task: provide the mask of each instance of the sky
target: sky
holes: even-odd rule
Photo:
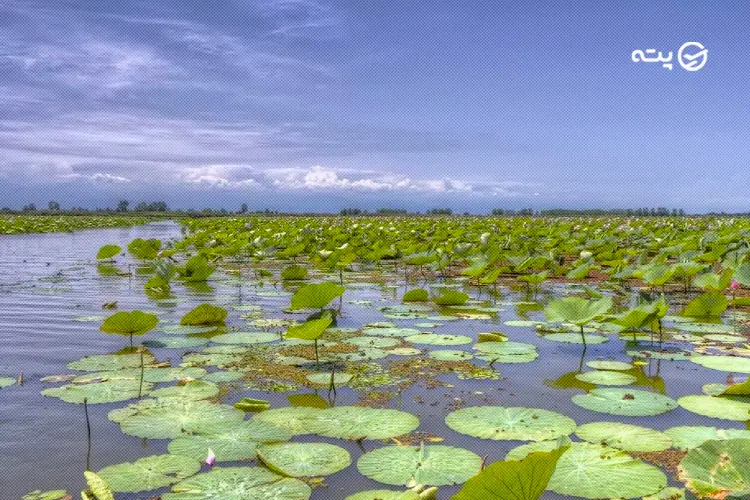
[[[18,207],[31,201],[41,207],[56,199],[62,206],[113,207],[120,198],[136,202],[162,200],[175,208],[236,208],[246,202],[251,210],[336,211],[344,207],[426,209],[441,206],[480,214],[494,208],[615,208],[663,206],[691,211],[750,211],[750,2],[549,0],[499,1],[406,0],[402,1],[255,0],[215,2],[199,0],[122,0],[117,2],[0,0],[0,206]],[[686,72],[676,60],[679,47],[689,41],[699,42],[709,51],[704,68]],[[673,69],[633,58],[633,51],[651,48],[673,55]]]

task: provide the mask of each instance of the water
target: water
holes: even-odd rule
[[[112,314],[100,307],[106,302],[117,301],[119,310],[141,309],[159,312],[163,322],[175,322],[196,304],[207,301],[226,307],[242,303],[261,305],[268,318],[285,317],[281,309],[288,305],[288,297],[260,297],[253,294],[260,289],[251,283],[238,287],[223,273],[216,273],[209,289],[173,287],[177,301],[158,304],[144,296],[143,283],[147,278],[137,273],[138,264],[128,258],[118,257],[117,266],[121,271],[133,270],[133,277],[103,275],[93,257],[101,244],[116,243],[124,248],[134,238],[179,239],[180,226],[168,221],[139,227],[84,231],[79,233],[0,236],[0,375],[16,376],[23,371],[25,382],[0,391],[0,489],[2,498],[17,499],[30,490],[66,488],[75,498],[84,485],[82,474],[88,462],[92,470],[166,451],[167,440],[144,440],[122,434],[117,425],[107,420],[107,412],[127,403],[89,405],[92,445],[89,457],[83,407],[39,395],[42,389],[53,386],[39,381],[42,376],[71,373],[64,365],[89,354],[116,352],[128,343],[126,338],[98,332],[100,321],[81,322],[74,318]],[[464,436],[449,429],[444,423],[445,414],[459,406],[498,405],[544,408],[567,414],[579,424],[598,421],[621,421],[662,430],[677,425],[711,425],[723,428],[744,428],[741,423],[704,418],[680,408],[656,417],[627,418],[591,412],[572,404],[570,398],[582,390],[550,388],[550,383],[567,373],[579,372],[584,362],[600,358],[632,361],[625,354],[626,344],[613,335],[607,344],[591,345],[584,351],[581,345],[562,344],[540,339],[533,329],[505,326],[502,322],[526,316],[519,305],[509,304],[524,299],[520,294],[506,290],[498,303],[483,290],[468,288],[471,296],[487,299],[505,309],[495,319],[447,322],[435,332],[474,336],[481,331],[503,331],[516,341],[536,344],[541,357],[532,363],[496,365],[502,380],[460,380],[452,374],[439,377],[447,386],[428,389],[418,384],[401,394],[401,409],[417,415],[422,422],[418,431],[446,438],[441,444],[465,447],[493,461],[502,459],[507,451],[522,442],[489,441]],[[643,370],[641,382],[658,388],[662,383],[671,398],[700,393],[702,384],[725,381],[726,374],[686,362],[651,361]],[[346,293],[339,327],[359,327],[368,322],[385,320],[378,308],[391,303],[405,288],[402,278],[397,289],[386,287],[350,288]],[[326,441],[344,447],[352,454],[352,467],[326,478],[326,487],[315,489],[312,499],[340,499],[353,492],[386,487],[359,474],[354,465],[364,451],[354,442],[305,436],[297,441]],[[229,404],[244,396],[269,399],[274,407],[287,406],[286,394],[244,390],[241,384],[222,399]],[[337,405],[355,404],[364,393],[340,387],[335,401]],[[151,349],[159,360],[171,359],[176,366],[184,349]],[[124,499],[145,499],[154,495],[150,492],[117,496]],[[231,311],[229,325],[245,326],[237,311]],[[439,498],[449,498],[455,487],[442,487]],[[393,320],[401,326],[410,326],[423,320]],[[368,451],[383,444],[376,441],[363,442]],[[541,319],[540,311],[532,311],[527,318]],[[471,345],[446,348],[471,350]],[[367,304],[353,304],[349,301],[371,301]],[[397,407],[396,397],[387,406]]]

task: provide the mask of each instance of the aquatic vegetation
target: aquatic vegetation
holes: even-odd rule
[[[708,441],[691,450],[679,465],[679,479],[684,481],[687,488],[700,497],[721,498],[735,493],[746,492],[750,489],[750,469],[747,465],[750,455],[750,439],[731,439],[720,441]]]
[[[155,331],[141,347],[122,349],[100,334],[101,353],[66,362],[70,371],[42,378],[44,401],[58,412],[84,409],[97,419],[104,409],[123,434],[149,440],[149,447],[126,446],[124,463],[95,462],[112,490],[176,500],[239,499],[295,500],[313,498],[431,500],[495,498],[536,500],[545,489],[568,497],[675,499],[686,493],[677,482],[668,487],[665,473],[678,474],[690,494],[719,497],[747,490],[747,479],[722,473],[720,482],[709,483],[704,472],[721,466],[723,456],[743,457],[747,450],[735,441],[750,440],[750,384],[742,374],[750,373],[749,258],[750,222],[707,218],[685,220],[365,217],[299,217],[187,218],[179,242],[153,232],[132,241],[112,273],[99,273],[90,248],[76,267],[49,270],[31,287],[9,288],[37,293],[51,282],[67,286],[47,293],[72,310],[64,316],[84,338],[101,323],[107,333],[133,336]],[[519,440],[503,461],[484,466],[481,440],[501,441],[489,456]],[[0,378],[3,398],[34,388],[11,376],[13,365]],[[142,308],[102,317],[102,303]],[[356,493],[357,477],[390,485]],[[123,251],[110,248],[98,260],[112,259]],[[95,290],[106,290],[106,296],[89,298]]]
[[[110,244],[109,245],[105,245],[101,247],[97,253],[96,258],[99,260],[107,260],[111,259],[121,253],[122,249],[119,245]]]
[[[462,488],[451,500],[537,500],[544,492],[555,470],[560,457],[569,447],[564,446],[548,452],[544,451],[539,451],[532,453],[519,461],[510,460],[495,462],[486,467],[477,475],[467,481]]]

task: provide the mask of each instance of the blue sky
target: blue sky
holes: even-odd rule
[[[417,210],[438,206],[477,212],[500,208],[680,206],[690,211],[750,210],[750,55],[750,2],[530,1],[522,2],[254,0],[213,3],[198,0],[94,2],[70,1],[0,0],[0,205],[17,207],[29,202],[45,205],[51,198],[66,206],[114,206],[117,199],[162,200],[177,208],[234,207],[245,201],[254,209],[327,210],[389,206]],[[630,60],[633,50],[650,48],[673,53],[686,41],[699,41],[710,51],[705,68],[693,72]]]

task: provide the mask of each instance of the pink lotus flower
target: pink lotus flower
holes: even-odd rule
[[[737,290],[740,286],[740,284],[735,280],[731,280],[730,287],[731,290]]]
[[[215,464],[216,458],[215,454],[212,449],[209,448],[208,451],[207,457],[205,461],[205,464],[212,467]]]

